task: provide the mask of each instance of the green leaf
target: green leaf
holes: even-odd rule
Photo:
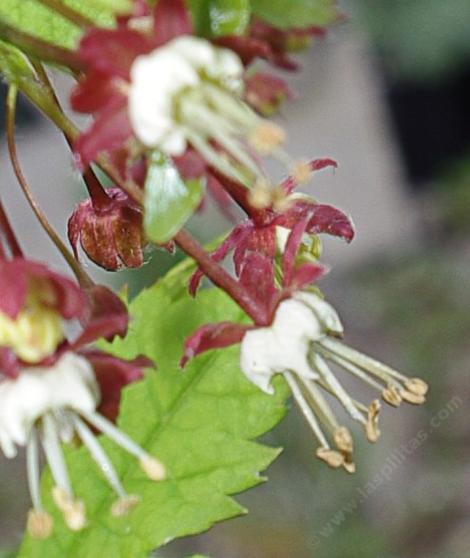
[[[338,10],[336,0],[251,0],[253,14],[258,17],[275,26],[281,28],[298,27],[307,27],[313,25],[317,25],[322,26],[330,24],[337,20],[338,16]]]
[[[13,46],[0,40],[0,72],[6,79],[10,83],[20,86],[25,83],[36,83],[36,78],[34,70],[28,59],[20,50]]]
[[[251,16],[251,4],[250,0],[189,0],[189,5],[193,16],[193,20],[198,34],[204,36],[240,35],[244,33],[249,24]]]
[[[128,358],[144,352],[158,363],[158,371],[149,371],[144,380],[125,389],[118,426],[166,464],[169,479],[158,483],[147,480],[133,459],[104,438],[100,438],[128,492],[140,495],[143,501],[125,518],[113,518],[108,511],[115,498],[87,453],[82,449],[68,449],[66,457],[75,493],[87,503],[89,527],[79,534],[68,531],[49,497],[52,483],[48,473],[43,478],[43,494],[46,507],[54,517],[55,529],[52,537],[42,542],[26,537],[19,555],[24,558],[88,558],[101,555],[116,558],[145,558],[151,550],[179,537],[198,533],[211,527],[215,522],[230,518],[246,511],[229,496],[254,486],[264,480],[259,474],[278,456],[279,450],[260,445],[252,440],[275,426],[285,413],[286,388],[282,380],[277,381],[276,395],[270,397],[254,387],[239,371],[239,347],[209,352],[193,360],[183,372],[178,366],[183,340],[202,323],[224,320],[244,321],[244,315],[227,296],[217,289],[202,291],[196,300],[174,288],[176,283],[185,279],[190,267],[185,262],[171,273],[169,283],[165,279],[140,294],[129,306],[133,318],[131,330],[125,340],[118,340],[109,348],[114,354]]]
[[[205,191],[205,183],[200,180],[193,180],[183,181],[171,160],[154,151],[145,184],[144,220],[145,230],[148,238],[158,244],[163,244],[169,241],[182,227],[193,213],[199,204]]]
[[[80,28],[58,14],[34,0],[0,0],[0,20],[19,30],[39,38],[49,43],[65,48],[74,49],[77,45],[83,32]],[[114,15],[119,12],[124,12],[129,10],[131,6],[130,0],[65,0],[64,3],[95,22],[99,26],[112,26],[114,22]]]

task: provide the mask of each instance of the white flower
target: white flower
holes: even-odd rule
[[[402,400],[416,404],[424,403],[427,386],[421,379],[410,379],[389,367],[345,345],[334,338],[342,335],[343,329],[337,313],[332,306],[315,294],[306,292],[298,292],[279,305],[271,326],[248,331],[241,343],[241,368],[248,379],[267,393],[273,394],[271,382],[273,376],[279,373],[283,374],[297,403],[320,443],[317,455],[333,467],[344,466],[350,473],[355,470],[352,458],[353,442],[349,431],[339,424],[336,417],[322,392],[326,392],[337,399],[352,418],[364,426],[368,439],[373,442],[379,438],[378,421],[380,402],[375,399],[368,407],[351,397],[330,369],[327,360],[338,365],[380,392],[384,400],[391,405],[398,406]],[[319,423],[324,426],[333,439],[336,449],[332,449]]]
[[[82,441],[119,498],[110,511],[115,515],[121,515],[139,502],[138,497],[126,493],[112,464],[87,423],[96,428],[138,459],[143,470],[151,480],[162,480],[165,476],[164,466],[151,456],[109,421],[95,411],[100,400],[99,390],[91,364],[83,357],[68,351],[52,367],[39,366],[22,370],[16,379],[4,379],[0,384],[0,447],[8,459],[16,456],[16,446],[27,446],[27,460],[28,480],[33,507],[28,516],[28,529],[33,536],[40,538],[48,537],[52,530],[52,518],[44,511],[41,501],[39,485],[39,440],[43,448],[55,483],[53,494],[54,501],[61,511],[68,526],[73,530],[81,530],[86,524],[85,503],[75,498],[62,452],[60,442],[70,442],[76,434]]]
[[[238,56],[232,50],[216,47],[204,39],[191,36],[179,36],[148,54],[137,57],[131,68],[131,80],[128,91],[129,99],[129,116],[135,135],[146,146],[158,149],[168,156],[177,156],[183,154],[189,144],[221,172],[251,187],[252,183],[265,177],[257,158],[253,156],[253,149],[261,155],[272,154],[284,162],[290,158],[279,149],[286,136],[281,128],[260,118],[243,101],[243,83],[244,67]],[[213,141],[224,150],[223,154],[214,148]]]

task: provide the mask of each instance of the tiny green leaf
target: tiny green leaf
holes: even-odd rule
[[[283,28],[296,27],[306,27],[314,25],[322,26],[330,24],[337,20],[338,16],[338,10],[336,0],[251,0],[253,14],[271,24],[277,27]]]
[[[21,88],[21,84],[27,82],[36,82],[35,71],[27,58],[20,50],[13,46],[0,40],[0,74],[2,74],[9,83],[14,84]]]
[[[158,153],[153,152],[145,185],[144,222],[146,233],[149,239],[158,244],[163,244],[173,238],[193,213],[199,204],[205,191],[205,183],[201,180],[193,180],[183,181],[171,160]]]
[[[250,21],[251,15],[251,5],[250,0],[189,0],[189,3],[197,33],[204,36],[240,35],[244,33]]]
[[[190,266],[184,263],[171,273],[169,285],[166,278],[141,293],[130,305],[132,326],[127,338],[105,346],[116,355],[129,358],[144,352],[158,364],[157,371],[148,371],[144,380],[130,386],[124,390],[118,426],[149,452],[162,460],[168,471],[167,481],[151,482],[141,473],[135,459],[116,447],[104,436],[99,439],[114,464],[126,490],[141,497],[142,502],[125,517],[113,518],[109,508],[116,498],[84,448],[66,450],[66,459],[75,493],[87,503],[88,528],[77,534],[68,530],[52,502],[51,493],[52,483],[49,473],[43,476],[43,498],[46,508],[54,516],[54,532],[48,540],[35,540],[26,536],[18,558],[88,558],[101,555],[116,558],[146,558],[151,550],[160,547],[175,538],[198,533],[209,528],[216,522],[244,513],[244,509],[230,496],[263,482],[260,473],[278,456],[279,450],[264,446],[252,440],[275,426],[284,415],[287,390],[282,380],[278,380],[275,396],[266,395],[250,383],[239,371],[239,347],[210,352],[193,360],[183,372],[178,366],[183,341],[198,325],[223,319],[244,321],[244,315],[227,296],[217,289],[204,290],[195,300],[174,285],[185,280]]]

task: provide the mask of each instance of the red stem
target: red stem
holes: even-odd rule
[[[3,231],[7,245],[13,257],[22,257],[23,255],[21,248],[15,235],[3,206],[0,200],[0,227]],[[5,259],[5,254],[0,242],[0,246],[2,250],[1,259]]]
[[[227,293],[252,319],[258,325],[264,325],[268,324],[265,310],[258,304],[253,299],[245,289],[228,273],[218,264],[217,264],[198,242],[186,231],[183,228],[174,238],[176,243],[184,252],[195,260],[200,268],[212,282]]]

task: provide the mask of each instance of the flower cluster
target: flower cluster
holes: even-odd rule
[[[94,263],[109,271],[141,267],[148,239],[144,229],[149,207],[145,207],[147,174],[158,158],[182,183],[201,178],[221,209],[236,224],[217,248],[209,254],[183,229],[160,237],[169,251],[178,246],[198,264],[187,286],[194,297],[204,276],[226,292],[245,310],[252,324],[224,322],[203,325],[186,340],[181,365],[205,351],[240,343],[240,367],[243,375],[266,394],[273,394],[272,377],[281,374],[318,441],[317,456],[331,466],[355,472],[352,434],[336,414],[328,399],[336,399],[349,417],[362,426],[369,442],[379,439],[378,417],[381,404],[377,397],[365,404],[349,393],[331,367],[335,365],[366,384],[389,405],[423,404],[428,387],[424,381],[406,376],[341,342],[343,327],[335,309],[323,299],[316,283],[328,270],[320,261],[322,233],[351,242],[355,234],[352,220],[344,212],[295,190],[317,171],[338,166],[331,158],[306,160],[291,157],[284,149],[286,135],[283,128],[268,119],[293,92],[282,78],[252,66],[256,59],[288,71],[298,68],[290,53],[304,47],[326,29],[315,27],[281,30],[255,17],[242,36],[197,37],[185,0],[133,1],[131,14],[117,17],[115,29],[102,29],[88,25],[76,53],[66,52],[79,72],[69,101],[73,110],[94,117],[89,129],[71,138],[72,125],[63,126],[90,197],[79,204],[68,221],[68,236],[75,258],[69,254],[30,198],[30,204],[80,280],[80,286],[43,265],[24,258],[0,203],[0,449],[9,458],[15,457],[18,446],[26,446],[28,480],[33,507],[28,516],[28,530],[36,538],[46,538],[53,530],[52,518],[43,507],[39,486],[39,451],[42,446],[54,480],[53,500],[70,529],[78,531],[86,526],[86,504],[74,492],[60,444],[80,439],[117,496],[110,513],[121,516],[138,503],[140,496],[128,494],[95,433],[100,432],[137,459],[144,474],[154,482],[165,479],[165,466],[115,426],[123,386],[140,379],[152,363],[143,356],[127,362],[91,347],[97,339],[125,335],[128,324],[127,308],[113,292],[92,282],[79,263],[80,247]],[[32,65],[43,95],[49,95],[56,123],[66,119],[42,66]],[[8,104],[9,151],[18,180],[26,193],[29,189],[19,167],[14,142],[14,114]],[[179,211],[181,199],[167,184],[161,184],[160,215]],[[281,163],[287,178],[276,185],[265,168],[268,157]],[[95,172],[96,164],[116,182],[105,190]],[[232,254],[233,274],[220,265]],[[71,340],[69,325],[80,327],[80,333]],[[246,215],[238,223],[235,205]]]
[[[51,516],[43,509],[39,486],[39,444],[43,447],[54,481],[53,498],[70,530],[80,530],[86,526],[86,504],[74,495],[60,445],[61,441],[69,444],[76,435],[88,449],[118,498],[111,510],[114,515],[121,515],[139,502],[138,496],[127,494],[112,464],[96,438],[91,428],[104,433],[117,444],[138,459],[143,470],[150,479],[162,480],[166,471],[159,461],[148,454],[112,423],[117,415],[122,387],[142,377],[142,370],[153,363],[143,356],[129,362],[87,347],[99,337],[111,338],[126,333],[128,318],[124,304],[107,288],[95,285],[84,291],[70,280],[52,271],[42,264],[20,258],[0,261],[0,282],[2,289],[0,304],[0,447],[7,458],[14,458],[17,453],[16,446],[26,446],[28,479],[33,506],[28,517],[28,531],[37,538],[48,537],[53,528]],[[75,340],[67,341],[63,322],[81,321],[82,331]]]

